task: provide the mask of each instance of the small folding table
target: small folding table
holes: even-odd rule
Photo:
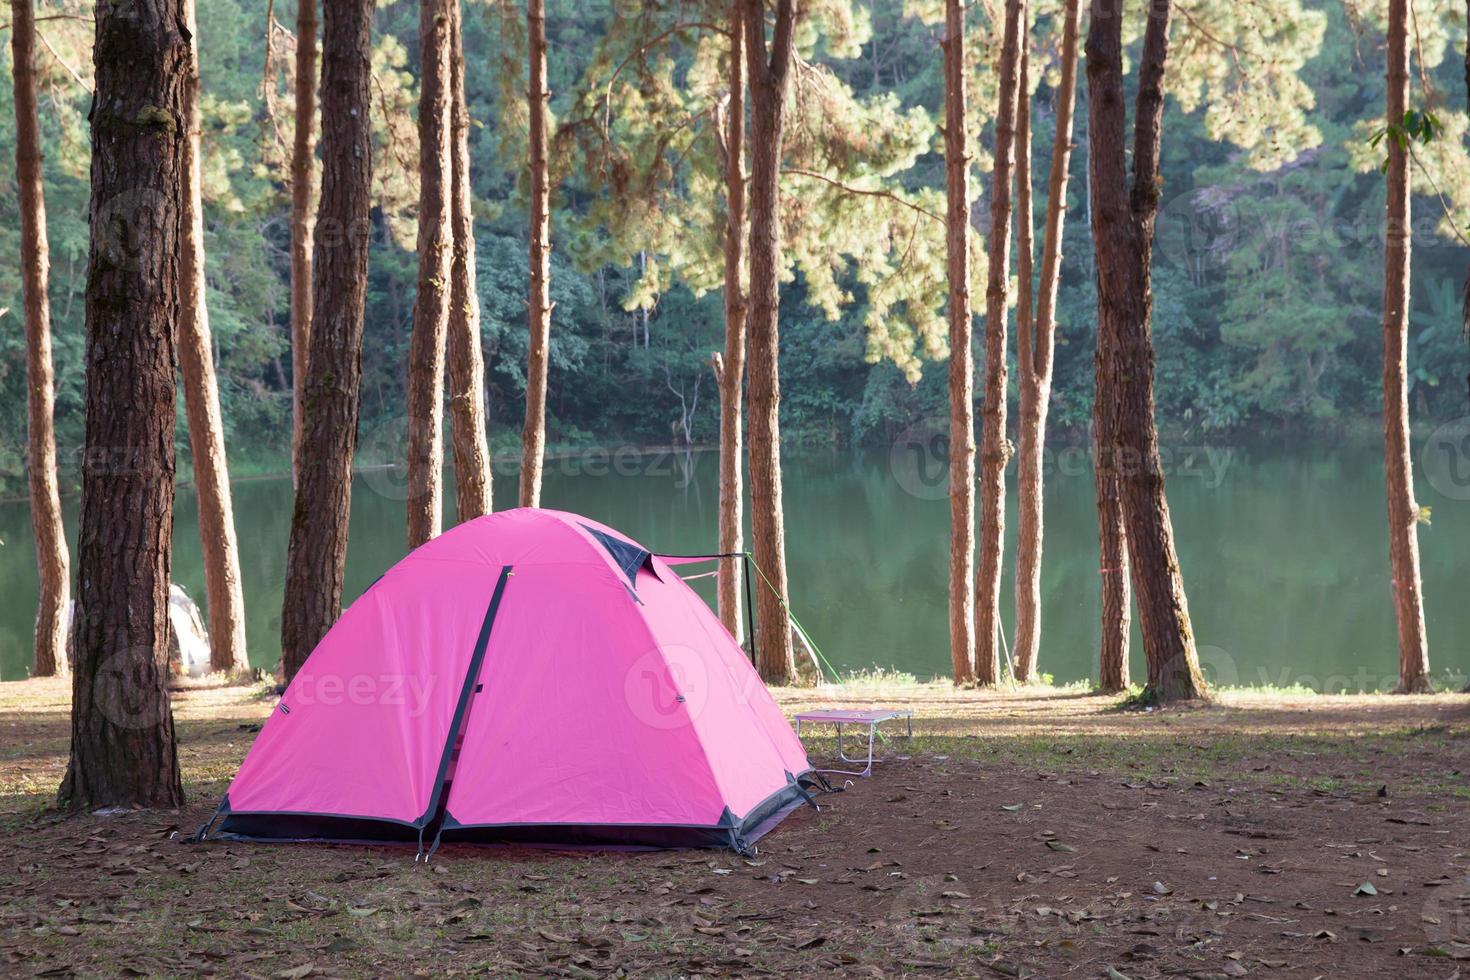
[[[852,764],[865,763],[865,768],[861,771],[824,770],[819,771],[844,775],[867,776],[871,774],[874,761],[873,755],[875,738],[882,737],[887,740],[879,730],[878,725],[885,721],[902,718],[906,721],[906,738],[912,739],[912,711],[900,709],[822,709],[802,712],[795,715],[796,733],[800,738],[803,722],[810,724],[830,724],[836,727],[838,756],[844,762]],[[844,748],[842,730],[844,725],[865,725],[868,730],[866,759],[846,756]]]

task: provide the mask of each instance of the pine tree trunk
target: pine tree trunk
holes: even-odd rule
[[[1101,615],[1099,658],[1099,691],[1105,694],[1121,693],[1130,686],[1131,597],[1125,526],[1120,495],[1114,473],[1101,467],[1102,452],[1100,439],[1103,399],[1101,394],[1094,394],[1090,446],[1099,528]],[[1094,214],[1091,174],[1092,156],[1090,152],[1085,157],[1090,179],[1085,184],[1089,225]],[[1103,356],[1102,336],[1099,332],[1096,339],[1095,374],[1099,371]]]
[[[1019,461],[1018,470],[1019,523],[1017,540],[1015,664],[1017,679],[1026,683],[1035,677],[1039,654],[1041,627],[1041,571],[1044,525],[1044,491],[1043,458],[1052,379],[1056,308],[1060,274],[1076,90],[1076,72],[1080,0],[1067,0],[1064,12],[1060,81],[1056,93],[1056,127],[1049,172],[1041,271],[1034,322],[1029,331],[1018,323],[1018,356],[1020,420],[1018,438]],[[1024,178],[1029,199],[1030,169],[1029,154]],[[1023,248],[1020,254],[1023,258],[1030,249]]]
[[[451,5],[459,0],[420,0],[421,76],[419,118],[419,163],[420,191],[417,235],[418,275],[408,364],[407,533],[410,550],[439,535],[442,525],[442,482],[443,464],[442,413],[445,367],[445,343],[450,307],[450,278],[453,247],[449,192],[452,178],[450,126],[450,51]]]
[[[356,446],[371,204],[370,37],[374,0],[341,0],[325,6],[323,22],[322,123],[322,182],[313,255],[313,318],[308,366],[300,476],[289,539],[282,617],[282,660],[289,681],[339,615],[346,554],[353,454]]]
[[[28,419],[28,472],[32,520],[41,593],[35,626],[33,675],[54,676],[68,674],[66,653],[66,619],[69,596],[69,559],[60,504],[53,414],[55,400],[48,289],[49,249],[46,225],[36,88],[34,8],[31,0],[12,0],[12,55],[14,101],[16,113],[16,178],[20,216],[22,285],[27,355]]]
[[[312,244],[314,224],[311,208],[315,145],[316,92],[318,81],[317,56],[317,21],[316,0],[298,0],[297,37],[295,80],[294,138],[290,168],[291,190],[291,269],[290,273],[293,394],[292,470],[294,487],[299,481],[304,398],[312,317]]]
[[[184,0],[136,0],[128,5],[99,4],[96,11],[94,100],[91,117],[91,239],[86,298],[86,413],[79,550],[79,597],[69,765],[58,795],[61,807],[72,810],[110,806],[175,808],[184,803],[171,708],[166,687],[170,550],[173,511],[175,380],[174,328],[181,315],[180,249],[185,217],[189,69],[192,59]]]
[[[480,332],[480,310],[476,281],[476,258],[472,208],[473,198],[470,176],[469,114],[466,100],[462,0],[450,0],[451,160],[452,171],[451,212],[453,247],[447,349],[447,384],[456,485],[457,521],[461,523],[492,512],[492,477],[486,425],[484,366]]]
[[[743,236],[745,232],[745,75],[743,38],[739,0],[733,0],[730,11],[729,102],[726,109],[724,147],[726,214],[724,234],[724,295],[725,339],[719,374],[720,412],[719,524],[719,551],[725,555],[744,551],[742,516],[743,502],[743,393],[745,373],[745,296],[743,286]],[[720,561],[716,604],[724,626],[739,642],[743,637],[741,576],[744,562],[733,558]]]
[[[237,675],[249,670],[239,556],[207,305],[200,152],[198,36],[194,0],[182,0],[196,56],[188,65],[184,104],[187,130],[179,268],[181,290],[177,340],[199,513],[199,528],[205,577],[212,671]]]
[[[547,49],[543,0],[528,0],[529,64],[528,106],[530,131],[529,148],[530,188],[530,277],[528,311],[529,330],[525,421],[522,434],[522,462],[520,480],[520,507],[538,507],[540,499],[546,438],[545,424],[551,303],[549,295],[550,270],[549,183],[547,152]]]
[[[796,15],[793,0],[778,0],[774,31],[768,54],[763,0],[742,0],[746,52],[751,100],[750,273],[747,319],[750,470],[754,559],[765,579],[757,583],[759,673],[768,684],[790,684],[796,677],[789,611],[785,605],[788,592],[784,542],[779,417],[779,367],[780,169],[786,98],[792,57],[792,37]]]
[[[1099,690],[1107,695],[1126,691],[1131,681],[1129,664],[1131,615],[1130,573],[1125,522],[1116,474],[1100,466],[1101,448],[1097,435],[1096,402],[1094,412],[1093,467],[1097,503],[1100,545],[1100,573],[1102,614],[1099,659]]]
[[[1127,178],[1122,61],[1121,24],[1108,3],[1095,0],[1087,44],[1094,238],[1098,286],[1098,351],[1096,382],[1099,481],[1116,480],[1126,527],[1126,539],[1149,671],[1148,697],[1161,701],[1207,696],[1199,664],[1168,510],[1154,418],[1153,353],[1150,331],[1152,242],[1160,182],[1158,170],[1170,9],[1168,0],[1157,0],[1149,6],[1140,67],[1131,190]]]
[[[974,433],[970,226],[969,141],[967,126],[967,67],[963,0],[946,0],[943,49],[945,88],[945,160],[946,166],[949,371],[949,480],[950,514],[949,622],[953,680],[958,685],[974,680],[975,633],[973,580],[974,576],[976,447]]]
[[[1385,139],[1388,151],[1383,333],[1383,411],[1391,583],[1397,621],[1400,663],[1399,693],[1430,692],[1428,649],[1423,606],[1417,528],[1419,510],[1413,490],[1407,393],[1406,354],[1409,320],[1411,257],[1410,195],[1407,151],[1397,138]],[[1402,126],[1409,101],[1409,55],[1408,0],[1389,0],[1387,87],[1387,121],[1389,126]]]
[[[1026,35],[1027,7],[1025,0],[1007,0],[999,75],[999,103],[996,120],[996,142],[992,180],[991,225],[989,242],[985,347],[985,371],[979,465],[980,506],[976,600],[976,682],[994,686],[1000,679],[1000,628],[999,605],[1005,510],[1005,469],[1012,449],[1007,437],[1007,329],[1011,236],[1013,167],[1020,82],[1021,49]]]
[[[1036,616],[1039,599],[1039,562],[1034,547],[1021,547],[1028,528],[1034,536],[1040,519],[1040,458],[1035,453],[1035,427],[1039,421],[1039,389],[1035,370],[1034,215],[1031,144],[1029,44],[1023,37],[1017,110],[1016,155],[1017,298],[1016,317],[1017,384],[1019,395],[1018,447],[1032,449],[1030,459],[1023,451],[1018,464],[1018,491],[1021,526],[1018,533],[1014,589],[1016,645],[1011,649],[1013,677],[1017,683],[1030,683],[1035,679],[1036,649]],[[1034,583],[1037,589],[1034,602],[1026,602],[1026,590]],[[1024,631],[1027,635],[1028,649],[1024,656],[1018,644]],[[1035,466],[1034,474],[1027,471],[1028,463]]]

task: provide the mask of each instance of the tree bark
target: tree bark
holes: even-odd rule
[[[1411,208],[1406,136],[1391,135],[1386,141],[1388,150],[1383,332],[1383,412],[1391,584],[1397,621],[1400,664],[1399,694],[1431,691],[1417,531],[1419,508],[1413,492],[1412,460],[1410,455],[1406,365],[1411,275]],[[1401,128],[1408,105],[1409,81],[1409,53],[1408,0],[1390,0],[1387,40],[1387,126]]]
[[[1017,385],[1019,394],[1018,450],[1029,441],[1034,455],[1036,437],[1026,429],[1039,422],[1035,370],[1034,214],[1031,145],[1029,43],[1023,36],[1017,105],[1016,160],[1017,297],[1016,314]],[[1018,490],[1021,524],[1017,540],[1015,588],[1015,635],[1018,641],[1024,631],[1028,633],[1029,653],[1024,658],[1018,646],[1011,649],[1013,679],[1018,683],[1031,683],[1035,678],[1035,621],[1023,622],[1022,616],[1035,617],[1036,603],[1026,603],[1027,590],[1034,581],[1039,602],[1039,561],[1033,547],[1023,552],[1022,541],[1028,529],[1034,536],[1042,500],[1039,485],[1028,484],[1027,462],[1036,465],[1035,479],[1040,482],[1039,455],[1029,460],[1023,452],[1018,465]]]
[[[205,577],[212,671],[239,675],[249,670],[239,556],[207,305],[200,152],[198,34],[195,0],[182,0],[195,55],[188,64],[184,111],[187,130],[179,267],[181,292],[177,342],[199,513],[199,529]]]
[[[91,234],[86,300],[86,417],[79,548],[79,612],[77,617],[70,759],[58,796],[61,807],[71,810],[111,806],[176,808],[184,803],[171,708],[166,687],[170,550],[173,511],[175,380],[174,327],[181,315],[180,250],[185,210],[189,72],[193,56],[184,0],[136,0],[128,5],[100,4],[96,9],[94,98],[91,115]]]
[[[66,619],[69,596],[69,559],[60,504],[54,424],[55,395],[49,308],[49,248],[46,224],[35,70],[35,20],[32,0],[11,0],[14,105],[16,113],[16,172],[21,234],[21,272],[27,355],[28,419],[28,478],[40,592],[35,628],[33,672],[34,676],[67,675]]]
[[[293,147],[290,167],[291,189],[291,268],[290,272],[293,393],[292,469],[294,487],[299,481],[305,383],[307,375],[312,313],[312,256],[314,223],[311,211],[313,164],[315,149],[316,90],[318,82],[317,57],[317,21],[316,0],[298,0],[294,127]]]
[[[746,300],[742,281],[745,222],[745,72],[740,0],[733,0],[730,7],[729,102],[726,108],[724,146],[726,214],[724,233],[724,292],[725,340],[718,378],[720,401],[719,552],[734,555],[744,550],[742,515],[743,505],[743,396],[745,373],[745,328]],[[717,608],[722,622],[737,642],[743,638],[741,575],[744,563],[734,557],[720,561],[717,589]]]
[[[1118,481],[1114,472],[1101,466],[1102,450],[1099,438],[1094,404],[1093,466],[1099,525],[1102,614],[1099,656],[1099,690],[1106,694],[1122,693],[1130,686],[1129,662],[1131,615],[1130,572],[1127,548],[1127,535]]]
[[[445,343],[450,307],[450,278],[453,246],[449,194],[452,179],[450,109],[451,96],[450,57],[451,6],[459,0],[420,0],[421,77],[420,81],[419,134],[420,195],[417,233],[418,275],[408,364],[407,533],[410,550],[439,535],[442,525],[442,483],[443,462],[442,415],[445,367]]]
[[[470,177],[469,114],[466,103],[462,0],[450,0],[451,160],[452,173],[451,212],[453,247],[447,349],[448,400],[456,484],[457,522],[464,522],[492,512],[492,476],[486,424],[484,366],[480,332],[480,310],[476,281],[476,257],[472,210],[473,196]]]
[[[520,506],[539,507],[546,439],[545,424],[550,320],[552,306],[549,295],[550,270],[549,183],[547,152],[547,48],[543,0],[528,0],[529,66],[528,104],[530,133],[529,145],[530,195],[530,276],[528,310],[529,331],[525,420],[522,435],[522,462],[520,480]]]
[[[750,470],[754,559],[766,579],[757,585],[759,673],[768,684],[790,684],[797,678],[791,634],[784,541],[779,415],[779,377],[780,163],[796,14],[794,0],[777,0],[774,31],[768,48],[763,0],[741,0],[751,103],[750,272],[747,317]]]
[[[989,241],[985,349],[985,373],[980,446],[980,504],[976,606],[976,682],[994,686],[1000,679],[1000,629],[999,602],[1005,511],[1005,470],[1011,451],[1006,431],[1007,405],[1007,328],[1011,237],[1013,165],[1020,84],[1020,62],[1027,18],[1026,0],[1007,0],[999,75],[999,104],[997,114]]]
[[[1040,278],[1034,320],[1029,330],[1018,321],[1019,424],[1018,443],[1019,454],[1018,477],[1019,513],[1016,583],[1016,628],[1013,652],[1017,681],[1033,681],[1038,663],[1041,629],[1041,568],[1044,527],[1044,490],[1043,457],[1052,380],[1056,313],[1073,131],[1080,0],[1067,0],[1063,14],[1060,81],[1056,93],[1056,133],[1050,162]],[[1028,154],[1024,185],[1029,199],[1030,170]],[[1020,254],[1024,258],[1030,249],[1023,247]],[[1020,277],[1024,287],[1029,277]]]
[[[293,510],[282,615],[282,660],[289,681],[339,614],[346,553],[353,453],[356,445],[371,203],[370,37],[374,0],[341,0],[326,6],[323,22],[322,125],[322,184],[313,253],[313,319],[307,376],[300,479]]]
[[[948,370],[950,539],[949,546],[949,622],[953,680],[963,685],[974,680],[975,639],[974,596],[971,583],[974,579],[976,446],[974,433],[970,226],[970,162],[967,123],[967,71],[963,0],[946,0],[943,49],[945,88],[945,149],[947,212],[948,334],[950,353]]]
[[[1096,362],[1097,480],[1116,480],[1126,527],[1126,539],[1149,671],[1147,698],[1162,701],[1207,696],[1200,669],[1169,515],[1154,418],[1151,269],[1152,242],[1160,182],[1158,170],[1170,9],[1169,0],[1157,0],[1148,7],[1135,115],[1132,185],[1127,174],[1120,18],[1107,0],[1094,0],[1087,44],[1091,151],[1089,155],[1098,292],[1098,356]]]

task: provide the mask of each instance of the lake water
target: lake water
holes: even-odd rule
[[[1173,449],[1167,454],[1168,490],[1192,614],[1206,670],[1218,683],[1300,685],[1327,691],[1388,689],[1396,679],[1396,642],[1389,588],[1381,458],[1371,446],[1267,449],[1221,445]],[[946,590],[948,514],[942,467],[918,440],[885,452],[786,453],[785,501],[793,609],[832,663],[844,670],[883,666],[929,677],[948,673]],[[615,457],[594,453],[549,463],[543,503],[603,520],[658,552],[699,553],[716,549],[717,461],[714,454]],[[1099,576],[1092,480],[1084,453],[1063,447],[1049,454],[1040,669],[1062,683],[1096,676]],[[1470,605],[1466,593],[1470,546],[1470,480],[1461,480],[1458,465],[1470,474],[1470,459],[1449,458],[1444,440],[1420,452],[1417,491],[1434,521],[1420,530],[1431,657],[1437,679],[1470,672]],[[279,657],[279,622],[292,497],[288,479],[241,481],[234,488],[252,664],[271,668]],[[403,479],[396,470],[359,473],[354,484],[345,602],[356,596],[404,553]],[[0,680],[27,674],[37,587],[27,506],[0,504]],[[194,494],[181,488],[176,509],[174,576],[202,605],[204,593]],[[514,470],[497,473],[496,499],[508,503],[516,492]],[[1014,619],[1009,568],[1003,592],[1003,616],[1008,628]],[[64,510],[74,550],[78,500],[69,497]],[[1141,646],[1134,630],[1133,676],[1143,675]],[[1007,529],[1008,563],[1016,522],[1013,498]],[[696,586],[712,599],[709,579]]]

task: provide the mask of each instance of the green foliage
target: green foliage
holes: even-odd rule
[[[1401,123],[1388,125],[1377,130],[1370,135],[1368,142],[1370,147],[1377,148],[1386,140],[1404,150],[1409,150],[1414,143],[1430,145],[1437,136],[1443,133],[1444,125],[1432,112],[1410,109],[1405,112]],[[1386,156],[1379,168],[1380,173],[1386,173],[1390,164]]]
[[[1470,121],[1443,92],[1458,91],[1464,8],[1444,0],[1415,0],[1414,110],[1391,126],[1383,118],[1382,4],[1296,0],[1275,4],[1191,0],[1175,4],[1154,289],[1159,418],[1167,433],[1346,425],[1378,411],[1382,142],[1396,138],[1412,152],[1416,223],[1409,373],[1416,422],[1462,414],[1460,317],[1461,237],[1470,221]],[[554,185],[550,434],[553,445],[601,440],[712,441],[719,425],[709,354],[722,346],[723,194],[719,121],[726,102],[727,4],[713,0],[548,0]],[[783,164],[782,429],[795,442],[881,442],[945,408],[946,356],[941,62],[942,6],[935,0],[882,4],[804,2]],[[208,292],[230,456],[248,469],[281,468],[290,410],[288,185],[294,3],[277,2],[277,46],[267,80],[263,10],[245,0],[199,0]],[[465,24],[479,270],[493,443],[508,449],[520,424],[526,339],[525,8],[508,0],[471,0]],[[400,418],[415,279],[417,4],[380,1],[374,31],[374,230],[363,363],[364,430]],[[40,93],[50,239],[58,435],[68,480],[81,439],[87,219],[91,7],[77,0],[43,2],[41,28]],[[1087,207],[1084,82],[1067,214],[1051,429],[1081,439],[1090,418],[1095,294]],[[25,386],[15,194],[0,194],[0,347],[0,493],[23,489]],[[982,280],[998,30],[986,5],[968,5],[977,282]],[[1054,125],[1060,0],[1034,0],[1032,71],[1037,210],[1041,214]],[[0,85],[0,157],[14,157],[11,92]],[[1128,4],[1125,35],[1136,50],[1142,4]]]

